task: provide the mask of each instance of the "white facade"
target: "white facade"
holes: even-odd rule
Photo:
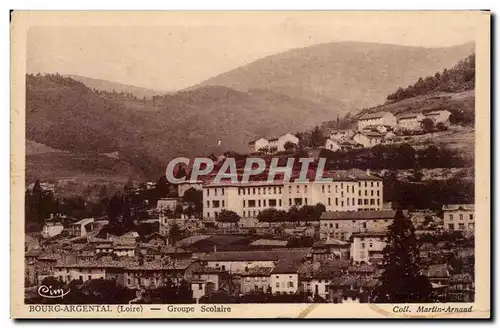
[[[382,142],[383,136],[383,135],[377,133],[371,132],[358,132],[353,138],[354,141],[361,145],[365,148],[369,148],[379,144]]]
[[[434,122],[435,124],[440,123],[447,123],[451,114],[451,112],[447,110],[437,110],[429,112],[428,112],[424,115],[428,118],[431,118]]]
[[[341,149],[340,143],[336,141],[331,139],[327,139],[325,145],[325,149],[327,149],[331,151],[336,151],[340,149]]]
[[[243,218],[256,218],[262,210],[269,208],[275,208],[279,210],[287,210],[294,206],[313,205],[320,203],[324,205],[327,211],[343,211],[378,210],[382,208],[383,202],[383,184],[382,179],[371,176],[359,177],[352,175],[329,182],[285,182],[270,184],[263,182],[253,182],[238,185],[214,184],[204,186],[203,194],[204,218],[216,218],[223,209],[233,211]]]
[[[443,219],[444,229],[448,231],[474,231],[475,225],[475,221],[474,204],[455,204],[451,205],[447,205],[443,206]]]
[[[285,145],[288,141],[298,146],[299,140],[295,135],[290,133],[286,133],[278,137],[268,139],[264,138],[260,138],[256,140],[249,143],[250,150],[257,152],[266,147],[271,148],[276,148],[276,151],[285,151]]]
[[[376,113],[372,113],[364,116],[358,119],[358,130],[362,130],[366,127],[376,125],[384,125],[393,127],[397,127],[397,119],[392,113],[388,112],[380,112]]]
[[[398,117],[398,129],[403,130],[407,130],[411,131],[420,130],[421,128],[421,121],[425,118],[422,114],[418,113],[416,114],[408,114],[402,115]]]
[[[43,238],[50,238],[60,234],[64,229],[64,226],[59,222],[46,222],[43,227],[42,230],[41,234]]]
[[[298,289],[298,273],[271,273],[271,289],[273,294],[279,293],[282,294],[295,294]]]
[[[66,267],[62,266],[60,267],[56,267],[54,271],[54,276],[61,281],[67,283],[74,280],[79,280],[83,282],[93,279],[105,279],[106,273],[105,268],[86,267],[84,266],[79,267],[73,266],[68,266]]]
[[[351,243],[350,258],[356,263],[362,263],[360,262],[370,263],[370,251],[381,252],[386,245],[383,235],[379,234],[371,234],[369,233],[365,234],[353,234]]]
[[[248,269],[252,268],[261,267],[274,268],[276,262],[272,260],[267,261],[263,260],[253,260],[245,261],[207,261],[207,266],[213,268],[219,269],[223,271],[227,271],[232,274],[244,272]]]

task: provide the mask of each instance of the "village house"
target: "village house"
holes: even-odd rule
[[[449,280],[449,285],[447,289],[447,302],[474,302],[474,294],[475,290],[474,285],[474,280],[472,276],[468,273],[462,273],[458,274],[451,274]]]
[[[324,300],[328,299],[329,290],[329,286],[335,278],[343,275],[347,273],[347,270],[350,264],[350,261],[346,259],[334,259],[325,261],[317,262],[313,260],[315,264],[312,274],[301,279],[302,289],[304,292],[322,297]]]
[[[86,218],[76,222],[71,225],[71,235],[74,236],[81,237],[86,236],[86,235],[94,230],[94,218]]]
[[[193,294],[193,298],[198,302],[200,298],[204,296],[220,290],[223,290],[227,292],[232,292],[233,288],[231,280],[231,277],[228,272],[219,269],[208,267],[201,267],[193,271],[193,274],[191,280],[191,289]]]
[[[377,112],[375,113],[370,113],[365,115],[358,119],[358,130],[362,130],[366,127],[370,126],[377,125],[389,126],[393,128],[397,126],[397,119],[392,113],[388,112]]]
[[[443,219],[444,229],[448,231],[474,231],[475,223],[475,209],[474,204],[450,204],[448,205],[444,205],[442,209],[443,211]]]
[[[384,241],[386,234],[385,232],[354,232],[351,236],[350,253],[350,257],[354,263],[371,263],[373,257],[379,257],[382,253],[382,251],[386,245],[386,242]]]
[[[369,303],[371,300],[370,296],[373,290],[377,285],[377,280],[371,277],[361,277],[357,275],[348,274],[336,277],[328,287],[329,294],[328,301],[332,303]]]
[[[267,139],[262,137],[255,140],[249,142],[249,146],[250,152],[258,152],[265,148],[272,149],[273,147],[277,151],[285,151],[285,144],[290,143],[297,145],[299,144],[299,139],[294,135],[290,133],[286,133],[278,137],[274,137]]]
[[[287,259],[283,259],[279,261],[271,273],[271,289],[273,294],[294,294],[298,291],[299,287],[299,267],[301,264],[301,262]]]
[[[341,149],[341,145],[339,141],[335,140],[329,138],[329,139],[326,140],[324,148],[329,150],[332,151],[337,151]]]
[[[245,272],[254,267],[264,267],[273,268],[280,259],[285,258],[297,258],[302,259],[307,255],[307,251],[301,250],[298,251],[294,250],[287,250],[265,251],[256,250],[254,251],[239,251],[217,252],[208,253],[200,258],[201,262],[210,267],[219,269],[223,271],[227,271],[233,274]]]
[[[420,113],[405,113],[397,116],[398,120],[398,128],[399,130],[408,131],[416,131],[421,129],[421,121],[426,117]]]
[[[330,134],[330,138],[329,139],[337,141],[349,140],[350,139],[354,136],[355,132],[353,130],[349,129],[344,129],[346,130],[340,130],[334,131]]]
[[[353,136],[353,140],[364,147],[364,148],[368,148],[381,144],[384,138],[384,134],[378,132],[362,130],[363,131],[358,131],[354,137]]]
[[[447,110],[432,110],[434,111],[427,112],[424,114],[426,118],[431,118],[434,122],[436,124],[441,123],[445,124],[449,123],[449,118],[451,114],[451,112]]]
[[[58,235],[63,232],[64,228],[63,224],[59,221],[55,219],[50,220],[50,219],[45,221],[41,232],[42,237],[46,239],[51,238]]]
[[[381,210],[377,211],[360,211],[324,212],[320,218],[320,239],[332,239],[349,240],[353,233],[368,232],[385,232],[396,216],[396,211],[390,210]]]
[[[349,242],[331,238],[326,240],[321,240],[314,243],[312,249],[312,258],[313,262],[321,262],[338,258],[346,259],[349,258],[350,250],[350,246]]]
[[[272,267],[250,267],[246,271],[239,273],[240,278],[240,292],[243,294],[260,291],[261,292],[266,292],[269,290],[271,282],[270,275],[274,268]]]

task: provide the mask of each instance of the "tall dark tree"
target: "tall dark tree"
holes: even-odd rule
[[[422,274],[421,266],[419,258],[419,248],[415,234],[415,229],[410,219],[404,216],[402,211],[398,209],[393,223],[389,226],[387,240],[387,245],[384,249],[383,268],[384,270],[380,279],[380,285],[374,290],[373,301],[379,303],[415,303],[432,302],[432,288],[426,276]]]
[[[197,190],[193,188],[190,188],[185,191],[183,196],[182,198],[184,202],[188,202],[193,203],[195,207],[195,211],[198,213],[202,213],[203,209],[203,193],[201,190]]]
[[[326,139],[318,126],[316,126],[311,133],[310,140],[310,146],[315,148],[318,147],[323,146],[325,143]]]

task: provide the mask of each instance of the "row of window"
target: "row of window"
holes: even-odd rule
[[[283,187],[275,187],[242,187],[238,188],[238,195],[250,195],[283,194]],[[214,196],[218,195],[220,189],[220,195],[225,195],[225,188],[214,188],[212,190]],[[346,185],[346,190],[348,194],[350,192],[355,193],[355,185]],[[370,184],[371,187],[380,187],[380,181],[375,182],[371,181]],[[296,185],[296,192],[300,193],[301,188],[299,187],[302,185]],[[308,191],[308,185],[303,185],[304,192],[307,193]],[[206,188],[206,195],[210,196],[210,188]],[[331,185],[327,185],[328,193],[331,193]],[[290,184],[289,189],[289,193],[293,193],[293,188]],[[343,190],[344,188],[344,183],[340,183],[340,189]],[[368,182],[364,180],[364,187],[368,187]],[[325,193],[325,185],[322,185],[322,193]],[[362,182],[358,182],[358,186],[362,188]],[[338,185],[335,185],[335,191],[337,192]],[[361,197],[361,191],[359,191],[360,195]],[[373,190],[372,195],[373,197]],[[366,196],[366,190],[365,193]]]
[[[325,223],[322,225],[326,228],[332,228],[339,229],[339,223]],[[362,225],[361,223],[362,228],[367,228],[367,223],[369,220],[365,222],[362,222]],[[387,219],[383,221],[385,222],[383,223],[389,223],[389,220]],[[352,223],[356,223],[358,221],[356,220],[352,220]],[[376,220],[373,220],[371,221],[376,222]]]
[[[458,214],[459,220],[464,220],[464,216],[463,214],[459,214],[459,216]],[[474,215],[472,214],[467,215],[469,216],[469,220],[474,220]],[[452,220],[454,219],[454,215],[453,214],[449,214],[449,219]]]
[[[221,207],[220,205],[222,204],[222,207],[225,207],[225,201],[223,200],[221,201],[217,200],[213,200],[212,202],[212,206],[213,208],[217,208]],[[207,208],[210,208],[210,201],[207,201],[206,204],[207,204]]]
[[[465,225],[464,223],[460,223],[456,224],[451,223],[449,224],[448,225],[448,229],[451,230],[455,230],[455,227],[458,230],[463,230],[465,229]],[[474,223],[470,223],[467,225],[468,229],[474,229]]]
[[[267,281],[267,277],[263,276],[261,277],[254,277],[253,276],[253,281],[257,281],[256,282],[260,280],[260,281],[265,282]],[[246,282],[250,282],[252,279],[251,277],[246,277],[245,280]]]
[[[289,283],[283,283],[283,287],[294,288],[294,283],[291,281],[287,282]],[[280,283],[278,282],[276,282],[276,288],[280,288]]]
[[[247,187],[245,188],[238,188],[238,195],[252,195],[250,194],[257,195],[261,195],[261,191],[263,195],[269,194],[282,194],[283,192],[282,187]]]
[[[266,200],[267,199],[249,200],[248,201],[244,199],[243,202],[243,208],[247,207],[251,208],[256,207],[265,207],[269,206],[270,207],[276,207],[278,203],[281,208],[282,205],[282,201],[281,199],[275,200],[277,199],[272,199]]]

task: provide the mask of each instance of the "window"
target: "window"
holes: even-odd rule
[[[459,219],[462,220],[463,220],[463,214],[459,214]]]
[[[450,230],[454,230],[454,224],[448,224],[449,231]]]
[[[329,225],[330,228],[333,228],[333,224],[331,222]]]
[[[207,208],[211,207],[210,206],[210,202],[208,200],[207,202]]]
[[[365,248],[365,243],[361,243],[361,248]]]
[[[248,207],[255,207],[256,206],[255,201],[256,200],[248,200]]]
[[[214,191],[214,195],[217,196],[217,188],[215,188]]]
[[[203,289],[203,284],[201,283],[198,284],[198,289],[201,290]]]
[[[276,288],[279,288],[280,286],[279,282],[276,282]]]
[[[293,288],[294,286],[293,282],[291,280],[289,283],[288,281],[288,286],[289,288]]]
[[[362,199],[358,199],[358,205],[362,205]]]
[[[368,194],[367,190],[365,190],[365,196],[369,195]]]
[[[337,223],[335,223],[335,228],[338,229],[339,228],[339,224]]]
[[[273,187],[273,193],[276,194],[276,187]]]
[[[255,196],[256,190],[256,188],[251,188],[254,190],[252,192]]]
[[[216,200],[212,201],[212,207],[215,208],[219,208],[220,206],[220,201]]]
[[[328,193],[331,193],[331,185],[328,185]]]
[[[368,223],[364,222],[363,221],[362,226],[365,230],[367,228],[367,224]]]
[[[218,216],[218,212],[216,211],[214,213],[216,219]]]
[[[371,248],[373,247],[373,243],[371,241],[369,244],[370,249]]]
[[[374,184],[375,183],[371,182],[371,186],[373,189]]]
[[[261,207],[261,201],[259,198],[258,203],[258,207]]]
[[[296,192],[299,193],[300,191],[300,187],[301,186],[297,185]]]
[[[375,191],[371,190],[371,196],[374,196],[374,192]]]
[[[368,205],[368,199],[364,199],[364,205]]]
[[[246,202],[244,198],[243,201],[243,207],[246,207]]]
[[[208,188],[206,193],[208,197],[210,195],[209,190]]]
[[[344,186],[342,182],[341,184],[341,188],[342,190]]]
[[[335,206],[338,206],[339,204],[338,198],[335,198]]]
[[[380,190],[377,190],[377,196],[380,196]]]
[[[308,199],[306,198],[303,200],[305,201],[305,205],[308,205]]]
[[[460,229],[464,229],[465,228],[465,224],[463,223],[459,223],[459,227]]]
[[[289,198],[289,206],[292,206],[292,200],[293,199]]]
[[[269,206],[271,207],[275,207],[276,205],[276,199],[269,199]]]
[[[266,188],[263,188],[263,194],[266,195]]]
[[[226,201],[222,200],[222,207],[225,207],[225,202]]]
[[[370,199],[370,205],[375,205],[375,199]]]
[[[450,214],[449,217],[450,220],[453,220],[453,214]]]
[[[223,188],[221,188],[222,195],[226,194],[225,193],[225,189]]]
[[[210,217],[210,213],[208,211],[207,213],[207,217]]]
[[[302,198],[294,198],[294,205],[298,206],[302,206]]]
[[[304,187],[304,192],[307,193],[308,189],[306,184]]]
[[[246,217],[246,211],[243,211],[243,217]]]
[[[262,194],[261,193],[261,188],[257,188],[258,195]]]
[[[245,195],[246,191],[246,190],[244,187],[242,190],[243,195]]]
[[[292,186],[289,186],[289,193],[292,193]]]
[[[266,207],[266,201],[264,198],[263,203],[263,207]]]
[[[473,220],[474,218],[473,214],[470,214],[469,217],[470,220]]]
[[[283,200],[279,199],[279,204],[280,208],[282,205],[282,201]]]
[[[350,204],[350,200],[351,199],[347,198],[347,206],[351,205]]]
[[[361,190],[358,190],[358,196],[361,196]]]
[[[331,203],[331,199],[329,196],[328,200],[328,204],[330,207]]]
[[[325,187],[323,184],[321,189],[322,191],[322,193],[325,193]]]

